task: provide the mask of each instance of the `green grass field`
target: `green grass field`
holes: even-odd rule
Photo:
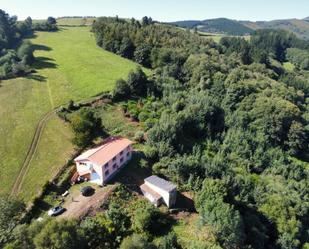
[[[49,111],[58,106],[67,103],[71,98],[75,101],[83,100],[113,88],[115,80],[121,77],[125,78],[130,70],[138,66],[130,61],[103,50],[96,46],[93,34],[89,32],[91,27],[64,27],[58,32],[53,33],[41,32],[36,33],[36,37],[31,40],[36,48],[35,55],[37,60],[34,66],[38,72],[27,77],[4,81],[0,82],[0,134],[3,141],[0,145],[0,155],[2,159],[0,163],[0,194],[9,193],[17,176],[30,144],[38,121]],[[51,118],[44,131],[37,151],[31,162],[28,173],[23,183],[21,197],[28,201],[38,190],[44,182],[52,177],[60,166],[65,162],[73,151],[70,142],[71,137],[69,129],[56,118]]]
[[[250,35],[246,36],[231,36],[223,34],[218,34],[203,32],[200,31],[198,32],[200,36],[208,39],[212,39],[217,43],[219,43],[222,38],[225,37],[238,37],[243,38],[248,41],[250,40]]]
[[[58,18],[57,20],[57,24],[61,26],[89,26],[93,24],[93,21],[97,18]]]

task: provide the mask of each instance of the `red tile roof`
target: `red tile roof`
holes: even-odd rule
[[[110,161],[111,160],[122,151],[127,147],[132,144],[134,143],[128,139],[120,137],[111,137],[106,140],[104,144],[96,148],[88,150],[73,160],[78,161],[90,161],[95,163],[98,165],[103,165]]]

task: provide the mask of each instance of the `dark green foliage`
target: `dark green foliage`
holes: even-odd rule
[[[81,227],[84,233],[84,239],[87,243],[87,248],[115,248],[116,240],[116,236],[115,229],[114,225],[112,221],[106,217],[106,215],[102,213],[103,214],[98,214],[94,217],[89,217],[84,220],[81,225]]]
[[[46,21],[34,23],[33,26],[33,30],[38,31],[42,31],[53,32],[58,30],[57,23],[56,19],[53,17],[48,17]]]
[[[34,238],[35,249],[48,249],[52,248],[57,249],[61,249],[65,248],[67,249],[84,248],[84,235],[82,230],[78,228],[78,222],[71,220],[62,220],[60,221],[52,220],[45,225],[42,229]]]
[[[10,241],[13,237],[12,231],[19,223],[22,217],[22,214],[25,208],[25,206],[23,202],[7,196],[0,196],[0,247],[3,247],[4,244]]]
[[[152,243],[148,242],[146,237],[136,234],[134,234],[124,239],[119,248],[122,249],[154,249],[156,248]]]
[[[74,113],[73,114],[70,119],[71,125],[75,136],[73,140],[74,144],[81,147],[89,145],[89,144],[92,140],[97,134],[101,127],[101,120],[97,118],[94,116],[94,112],[89,109],[85,108],[83,108],[78,111]]]
[[[157,249],[177,249],[181,248],[177,240],[177,237],[175,233],[173,232],[171,232],[165,236],[162,237],[159,242],[157,247],[159,248]]]
[[[243,236],[244,232],[243,223],[242,219],[238,211],[237,211],[230,205],[224,202],[224,199],[227,191],[223,185],[219,180],[205,180],[203,184],[202,190],[198,194],[196,200],[196,206],[200,214],[202,224],[211,224],[214,228],[219,240],[220,244],[225,248],[240,248],[243,244],[244,240]]]
[[[17,22],[16,16],[11,17],[6,13],[0,9],[0,80],[19,76],[30,72],[31,70],[30,66],[34,60],[33,53],[32,45],[28,42],[23,42],[23,38],[31,34],[32,34],[32,21],[29,16],[24,22]]]
[[[115,87],[113,93],[113,99],[115,100],[128,99],[130,97],[131,91],[130,87],[126,81],[122,79],[120,79],[116,81]]]
[[[166,217],[160,211],[147,201],[145,200],[141,200],[136,203],[135,204],[133,211],[134,210],[132,218],[132,228],[136,233],[143,234],[148,235],[146,236],[153,235],[158,235],[168,224],[169,223]]]
[[[148,81],[146,76],[145,74],[139,66],[135,71],[131,71],[128,76],[127,83],[130,89],[130,93],[134,96],[144,96],[147,92],[147,85]]]

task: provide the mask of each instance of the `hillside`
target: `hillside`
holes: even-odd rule
[[[300,38],[308,40],[309,38],[309,25],[308,18],[306,19],[291,19],[281,20],[267,21],[269,22],[263,21],[254,22],[246,21],[240,21],[240,23],[248,27],[249,28],[256,30],[257,29],[281,29],[286,30],[292,32],[298,36]]]
[[[251,33],[252,31],[253,30],[244,25],[236,21],[225,18],[218,18],[216,19],[212,19],[200,21],[182,21],[170,23],[180,27],[189,28],[194,28],[196,27],[199,31],[213,33],[218,33],[230,35],[247,35]]]
[[[0,145],[0,150],[2,159],[0,163],[0,194],[9,193],[20,170],[22,163],[25,158],[39,120],[48,112],[58,106],[66,103],[71,99],[78,101],[112,89],[114,85],[115,80],[121,77],[125,77],[130,70],[136,67],[136,64],[120,57],[105,51],[96,46],[93,35],[88,27],[66,27],[57,32],[38,32],[31,41],[34,45],[36,61],[34,66],[37,72],[27,77],[1,81],[0,104],[0,134],[3,141]],[[53,115],[46,124],[41,136],[40,143],[31,161],[27,174],[23,179],[21,195],[28,200],[38,191],[45,182],[51,178],[66,161],[72,152],[71,138],[70,131]],[[51,121],[55,125],[49,125]]]
[[[197,28],[199,31],[211,33],[216,33],[230,35],[245,35],[251,33],[255,30],[260,29],[281,29],[289,31],[294,33],[300,38],[308,40],[309,38],[309,17],[302,19],[288,19],[284,20],[264,21],[259,21],[255,22],[249,21],[240,21],[232,20],[224,18],[212,19],[201,21],[197,20],[181,21],[173,22],[170,24],[176,25],[180,27],[194,29],[192,28]]]

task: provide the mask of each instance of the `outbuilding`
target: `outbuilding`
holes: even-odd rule
[[[156,206],[158,206],[162,203],[164,203],[167,207],[171,207],[175,205],[177,196],[177,192],[176,185],[157,176],[153,175],[143,180],[144,184],[140,186],[140,188],[144,196],[152,203]]]

